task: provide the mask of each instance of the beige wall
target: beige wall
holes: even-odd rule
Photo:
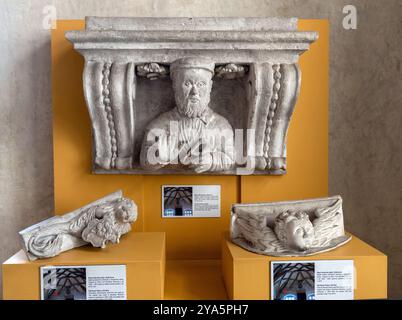
[[[0,80],[2,97],[0,108],[0,261],[4,260],[19,249],[17,231],[51,215],[53,207],[50,64],[50,32],[42,27],[44,5],[55,4],[58,19],[81,19],[87,15],[114,16],[275,16],[324,19],[330,19],[330,124],[329,185],[330,193],[343,195],[347,229],[389,255],[389,297],[402,298],[402,261],[401,168],[401,126],[402,85],[401,62],[402,2],[398,0],[282,0],[248,0],[201,0],[197,1],[163,0],[120,1],[72,0],[67,1],[33,0],[2,0],[0,4]],[[345,30],[342,26],[342,7],[347,4],[354,4],[358,11],[358,30]]]

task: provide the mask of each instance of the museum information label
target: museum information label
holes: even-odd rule
[[[162,188],[162,217],[167,218],[194,217],[220,217],[221,195],[221,189],[220,185],[164,185]]]
[[[49,266],[41,267],[40,273],[41,279],[41,300],[127,300],[126,283],[126,265],[101,265],[99,266]]]
[[[354,265],[353,260],[318,260],[316,261],[277,261],[271,262],[271,298],[275,300],[350,300],[354,298]]]

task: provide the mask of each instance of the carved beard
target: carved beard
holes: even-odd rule
[[[189,98],[184,98],[183,100],[179,101],[178,102],[178,110],[180,114],[186,117],[191,118],[198,118],[202,117],[205,113],[207,109],[208,105],[208,101],[202,100],[204,99],[199,98],[199,101],[195,102],[191,102]]]

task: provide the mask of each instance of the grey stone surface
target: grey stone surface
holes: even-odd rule
[[[65,251],[88,244],[97,247],[105,248],[108,242],[115,243],[119,243],[120,237],[131,230],[131,225],[137,218],[137,205],[130,199],[124,198],[121,190],[115,192],[69,213],[54,216],[20,231],[19,234],[23,249],[29,260],[33,260],[54,257]]]
[[[0,104],[0,230],[1,237],[0,261],[4,261],[19,249],[17,231],[52,215],[53,206],[50,65],[50,32],[42,27],[43,10],[46,5],[55,5],[58,19],[82,19],[90,15],[105,16],[186,17],[198,16],[227,17],[266,17],[273,16],[321,19],[330,19],[330,129],[329,152],[329,188],[331,194],[341,194],[344,200],[345,228],[387,254],[389,258],[389,297],[402,297],[402,243],[400,228],[402,224],[401,205],[402,156],[400,139],[401,133],[402,78],[401,61],[402,44],[401,37],[402,22],[401,18],[402,4],[400,0],[330,0],[256,0],[252,1],[236,0],[199,0],[191,2],[183,0],[102,1],[102,5],[96,0],[37,0],[33,1],[17,0],[2,0],[0,4],[0,82],[2,89]],[[358,17],[357,30],[345,30],[342,26],[343,13],[342,9],[345,4],[356,5]],[[150,81],[140,80],[142,86],[150,86]]]
[[[298,31],[296,18],[226,18],[221,20],[214,18],[145,18],[87,17],[85,30],[68,31],[65,36],[85,58],[83,84],[86,101],[92,125],[93,147],[93,173],[141,174],[286,174],[286,138],[289,125],[298,96],[301,78],[297,63],[300,55],[319,37],[315,31]],[[174,90],[175,101],[164,100],[157,118],[152,118],[154,106],[150,104],[149,98],[140,100],[137,76],[154,79],[167,76],[169,65],[173,88],[167,88],[160,82],[155,83],[159,97],[165,95],[162,90]],[[227,80],[244,77],[242,94],[246,97],[239,100],[233,99],[233,92],[226,93],[227,103],[219,99],[211,102],[211,89],[216,90],[217,81],[212,88],[215,66],[219,78]],[[199,83],[206,83],[203,87],[194,86],[188,91],[183,81],[192,82],[197,78]],[[233,110],[245,110],[237,123],[242,125],[235,127],[233,118],[240,118]],[[180,74],[186,73],[187,78],[173,77],[173,69],[182,70]],[[163,105],[176,105],[175,109],[164,113]],[[139,150],[135,147],[141,138],[142,142],[140,163],[138,159]],[[224,118],[219,114],[225,111],[232,114],[231,118]],[[226,85],[234,89],[238,83],[230,80]],[[143,126],[138,121],[147,123],[146,131],[137,130]],[[190,93],[193,97],[192,102],[186,98]],[[243,142],[246,131],[250,138]],[[233,71],[242,67],[242,73]]]
[[[257,253],[272,256],[308,256],[332,250],[346,243],[351,240],[351,236],[345,234],[342,204],[342,198],[338,196],[324,198],[264,203],[252,203],[236,204],[232,206],[231,217],[231,241],[245,249]]]

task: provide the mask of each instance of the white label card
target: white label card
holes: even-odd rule
[[[210,217],[220,217],[221,207],[221,189],[220,185],[164,185],[162,188],[162,217],[167,218]]]
[[[353,260],[318,260],[314,261],[271,261],[271,299],[276,300],[354,300],[354,281],[355,277],[354,272],[354,264]]]
[[[98,266],[45,266],[40,268],[41,284],[41,300],[127,300],[126,268],[126,265],[100,265]]]

